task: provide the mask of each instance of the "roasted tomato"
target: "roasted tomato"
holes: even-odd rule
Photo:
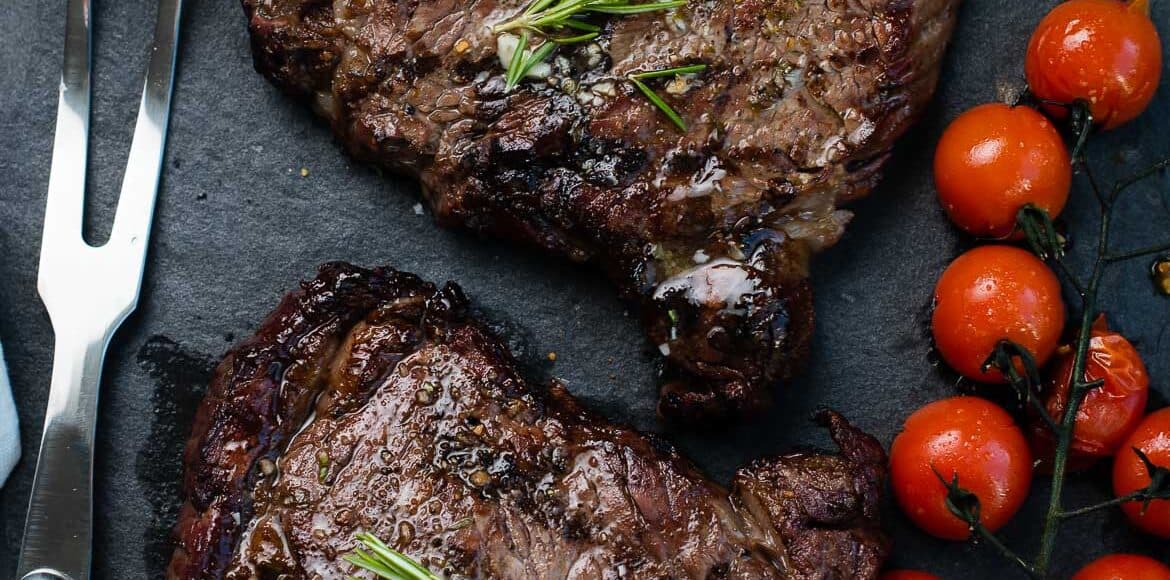
[[[939,479],[940,475],[949,482],[956,474],[961,487],[975,494],[980,499],[982,524],[992,530],[1000,529],[1016,513],[1028,494],[1032,474],[1031,455],[1026,439],[1009,414],[993,403],[979,397],[953,397],[926,405],[908,418],[902,431],[894,440],[890,453],[892,487],[900,507],[924,531],[943,539],[962,540],[969,536],[968,525],[949,511],[945,503],[947,489]]]
[[[1143,418],[1148,398],[1150,379],[1140,355],[1130,342],[1118,333],[1109,330],[1104,317],[1100,317],[1092,330],[1084,377],[1085,382],[1104,380],[1104,385],[1089,391],[1078,410],[1071,450],[1076,464],[1086,464],[1097,458],[1114,455]],[[1071,349],[1064,350],[1045,394],[1045,406],[1050,416],[1059,423],[1067,407],[1073,368],[1074,356]],[[1032,426],[1033,448],[1038,456],[1045,457],[1050,456],[1055,439],[1048,427],[1038,421]]]
[[[1032,108],[995,103],[980,106],[968,111],[953,121],[943,134],[935,153],[934,177],[940,201],[952,221],[968,233],[981,237],[1006,238],[1014,233],[1018,210],[1027,203],[1043,209],[1054,217],[1062,211],[1068,199],[1072,175],[1072,169],[1069,154],[1060,134],[1047,118]]]
[[[1008,339],[1027,349],[1042,366],[1055,351],[1064,325],[1065,313],[1059,281],[1047,266],[1031,253],[1011,246],[992,245],[976,248],[957,258],[940,277],[935,290],[935,307],[932,318],[932,330],[938,352],[951,367],[966,377],[983,382],[1002,383],[1005,379],[997,369],[982,370],[982,366],[1000,340]]]
[[[1113,477],[1114,492],[1119,498],[1148,487],[1151,481],[1146,465],[1132,449],[1140,449],[1154,465],[1170,468],[1170,408],[1164,408],[1147,416],[1125,442],[1115,458]],[[1133,524],[1152,535],[1170,539],[1170,500],[1154,500],[1146,507],[1140,502],[1129,502],[1122,505],[1122,509]]]
[[[914,570],[891,570],[882,574],[878,580],[942,580],[939,576],[926,572]]]
[[[1070,103],[1079,99],[1088,101],[1095,121],[1106,129],[1115,127],[1135,118],[1148,106],[1158,87],[1162,66],[1161,43],[1156,29],[1149,17],[1149,0],[1131,0],[1128,4],[1118,0],[1070,0],[1057,5],[1040,23],[1029,42],[1025,64],[1025,73],[1032,92],[1042,99]],[[1053,113],[1061,113],[1064,109],[1052,108]]]
[[[1170,580],[1170,568],[1154,559],[1144,556],[1128,554],[1114,554],[1105,556],[1089,564],[1074,575],[1072,580]]]

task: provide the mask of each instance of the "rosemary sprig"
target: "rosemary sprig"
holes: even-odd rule
[[[380,578],[388,580],[438,580],[436,576],[416,561],[390,548],[379,539],[371,534],[363,532],[354,536],[366,549],[357,548],[351,553],[344,556],[345,560],[363,569],[370,571]]]
[[[516,18],[493,27],[493,32],[498,33],[514,30],[524,29],[548,36],[568,28],[597,33],[601,29],[580,20],[590,13],[616,15],[629,15],[671,9],[685,5],[687,0],[657,0],[650,2],[634,4],[627,0],[535,0]]]
[[[506,86],[505,90],[509,91],[513,88],[538,64],[548,57],[556,47],[555,42],[546,42],[530,53],[527,50],[530,39],[529,31],[523,31],[510,61],[505,77]]]
[[[700,73],[708,67],[704,64],[691,65],[629,74],[628,79],[637,88],[679,128],[685,132],[687,125],[680,115],[654,91],[642,81],[649,79],[665,77],[673,77],[678,75]]]
[[[560,45],[584,43],[600,36],[601,27],[583,20],[590,14],[627,15],[672,9],[686,4],[686,0],[656,0],[644,3],[632,3],[628,0],[534,0],[528,7],[512,20],[493,26],[492,31],[497,34],[520,30],[520,41],[515,52],[509,61],[505,77],[507,91],[511,90],[538,64],[543,61]],[[531,42],[531,35],[538,35],[545,40],[539,48],[525,56],[526,49]]]

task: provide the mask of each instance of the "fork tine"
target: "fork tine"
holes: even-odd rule
[[[159,0],[158,20],[138,118],[110,242],[98,249],[87,245],[81,235],[90,99],[90,0],[68,0],[66,44],[57,130],[38,280],[40,294],[53,323],[55,338],[53,373],[17,569],[25,580],[62,579],[89,580],[92,553],[93,463],[100,380],[106,349],[114,332],[137,305],[168,120],[182,0]]]
[[[181,0],[162,0],[159,4],[154,38],[135,129],[124,175],[119,200],[108,246],[115,248],[121,246],[137,247],[139,253],[125,257],[144,261],[157,193],[169,119],[181,12]]]
[[[59,101],[43,234],[42,248],[71,248],[83,243],[81,231],[84,207],[85,185],[90,113],[91,48],[92,38],[90,0],[69,0],[67,4],[64,57],[59,89]],[[42,265],[47,255],[42,251]]]

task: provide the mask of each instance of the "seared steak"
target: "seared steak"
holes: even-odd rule
[[[185,455],[184,496],[169,578],[320,578],[369,577],[341,558],[355,547],[354,533],[368,531],[442,575],[501,578],[874,578],[887,553],[887,542],[878,528],[878,501],[883,486],[885,456],[879,444],[828,410],[820,415],[842,451],[837,455],[802,452],[757,462],[737,472],[730,492],[705,478],[666,441],[612,424],[582,408],[561,386],[534,388],[516,373],[515,364],[498,339],[465,315],[465,300],[457,286],[434,287],[409,274],[328,263],[317,278],[286,298],[253,337],[231,351],[219,366],[199,411]]]
[[[741,415],[767,404],[770,385],[789,376],[806,354],[813,325],[811,289],[806,279],[809,256],[837,241],[851,215],[837,207],[872,190],[891,147],[929,100],[960,0],[693,0],[679,10],[595,20],[605,28],[594,44],[561,47],[540,77],[507,92],[498,48],[507,46],[490,28],[523,10],[525,0],[242,0],[249,19],[256,68],[285,91],[312,103],[355,157],[417,178],[439,223],[536,245],[574,260],[597,262],[626,297],[639,303],[648,335],[667,358],[660,410],[665,417],[709,419]],[[700,63],[708,66],[698,77],[649,81],[690,125],[681,132],[625,79],[629,74]]]

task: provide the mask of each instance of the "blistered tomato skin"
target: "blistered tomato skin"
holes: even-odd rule
[[[975,107],[955,119],[943,133],[934,156],[934,178],[940,201],[953,223],[972,235],[988,238],[1007,238],[1013,234],[1019,209],[1028,204],[1044,209],[1053,217],[1060,214],[1068,199],[1072,176],[1072,169],[1069,154],[1061,136],[1050,120],[1030,107],[994,103]]]
[[[1103,380],[1103,385],[1088,392],[1078,410],[1071,449],[1073,454],[1088,458],[1113,455],[1142,420],[1147,403],[1150,379],[1142,358],[1134,346],[1120,334],[1109,330],[1102,318],[1092,329],[1084,377],[1086,383]],[[1049,415],[1059,421],[1067,409],[1074,359],[1072,349],[1062,355],[1045,394],[1045,406]],[[1052,440],[1047,426],[1036,425],[1037,435]]]
[[[1112,554],[1101,558],[1086,566],[1074,576],[1072,580],[1170,580],[1170,568],[1154,559],[1144,556],[1128,554]]]
[[[1146,466],[1131,449],[1140,449],[1153,464],[1164,467],[1170,467],[1170,406],[1149,414],[1138,426],[1123,445],[1115,459],[1113,477],[1114,491],[1117,497],[1123,497],[1147,487],[1151,481]],[[1122,510],[1133,524],[1147,533],[1170,540],[1170,500],[1154,500],[1146,507],[1140,502],[1129,502],[1122,505]]]
[[[941,276],[935,290],[935,306],[932,317],[932,330],[937,351],[954,370],[973,380],[991,383],[1002,383],[1006,380],[997,369],[982,370],[982,366],[1002,339],[1010,340],[1031,351],[1039,365],[1044,365],[1056,349],[1065,323],[1065,310],[1059,281],[1050,269],[1033,254],[1012,246],[990,245],[976,248],[958,257]]]
[[[1030,41],[1025,61],[1025,73],[1031,90],[1038,98],[1066,103],[1081,99],[1088,101],[1096,123],[1107,129],[1114,128],[1131,120],[1144,111],[1156,93],[1162,69],[1161,45],[1157,31],[1149,17],[1147,0],[1136,0],[1127,4],[1118,0],[1071,0],[1058,4],[1039,24]],[[1063,108],[1051,107],[1050,112],[1062,115]]]
[[[945,539],[960,541],[969,537],[968,525],[948,511],[945,502],[947,491],[939,479],[940,475],[948,481],[957,475],[961,487],[973,493],[981,500],[981,523],[991,530],[997,530],[1007,523],[1026,499],[1032,478],[1031,454],[1025,437],[1008,413],[993,403],[977,397],[953,397],[926,405],[908,418],[902,432],[895,438],[890,451],[890,473],[892,487],[899,505],[905,514],[927,533]]]

